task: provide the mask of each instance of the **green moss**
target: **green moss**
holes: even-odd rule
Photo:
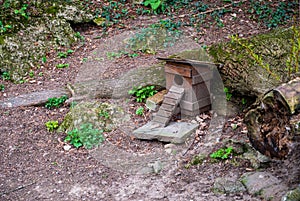
[[[0,45],[2,45],[6,42],[5,41],[3,36],[0,36]]]
[[[46,9],[46,13],[50,14],[54,14],[58,13],[59,8],[57,7],[59,6],[52,6]]]

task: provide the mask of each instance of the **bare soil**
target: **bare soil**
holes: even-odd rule
[[[262,200],[245,192],[229,194],[215,194],[212,190],[214,180],[219,177],[228,177],[237,178],[246,172],[256,171],[249,160],[241,158],[213,162],[208,158],[201,164],[185,167],[202,148],[211,113],[201,114],[206,116],[200,123],[192,144],[186,147],[186,153],[181,157],[177,158],[176,163],[170,165],[157,174],[131,174],[125,171],[119,171],[95,158],[84,148],[77,149],[73,148],[68,151],[64,150],[64,141],[65,133],[48,132],[44,124],[50,120],[58,120],[60,124],[70,108],[67,104],[62,107],[51,110],[42,107],[25,107],[0,109],[0,200],[142,200]],[[122,29],[116,25],[109,27],[105,33],[103,28],[90,24],[73,25],[74,30],[80,32],[85,38],[85,43],[74,45],[75,52],[63,61],[70,64],[70,68],[56,69],[56,64],[62,62],[56,57],[57,52],[53,50],[47,56],[47,62],[41,66],[34,69],[35,77],[29,78],[25,84],[14,84],[7,81],[0,80],[0,84],[5,84],[5,90],[0,93],[0,100],[31,92],[61,87],[74,82],[83,62],[83,58],[88,58],[99,45],[110,37],[132,29],[138,29],[157,22],[160,19],[166,19],[167,15],[148,15],[122,21]],[[222,17],[224,27],[219,27],[213,19],[207,18],[201,32],[197,32],[194,27],[183,27],[182,30],[193,39],[197,38],[198,44],[207,45],[221,41],[228,40],[231,34],[238,34],[245,37],[270,31],[266,26],[256,21],[246,12],[249,8],[249,4],[245,3],[243,9],[237,7]],[[108,139],[121,149],[133,153],[142,153],[158,150],[164,151],[166,143],[154,141],[142,141],[131,137],[117,129],[110,133]],[[103,78],[121,75],[133,68],[156,62],[155,55],[143,53],[135,59],[124,56],[115,60],[115,66],[110,66]],[[244,113],[240,110],[227,118],[222,130],[221,143],[229,139],[247,143],[246,128],[242,122]],[[299,183],[299,178],[294,178],[289,174],[289,170],[294,169],[289,160],[271,160],[266,169],[279,177],[286,184],[292,188]],[[128,104],[131,106],[128,111],[137,127],[142,125],[149,120],[149,113],[141,117],[135,114],[135,109],[144,105],[135,103],[131,100]],[[189,19],[184,16],[190,12],[182,9],[176,16],[184,21]],[[215,145],[215,150],[221,147],[222,143]],[[127,65],[120,67],[119,62]],[[288,22],[285,26],[289,26],[293,22]],[[237,108],[243,108],[239,104]],[[296,170],[295,176],[299,175]],[[63,48],[59,51],[67,50]],[[233,125],[238,125],[235,129]],[[235,13],[236,17],[231,16]]]

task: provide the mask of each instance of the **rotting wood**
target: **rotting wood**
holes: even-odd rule
[[[286,157],[292,149],[294,143],[299,140],[299,131],[300,121],[299,117],[300,103],[300,76],[287,83],[283,84],[267,93],[264,96],[256,108],[250,110],[245,116],[245,120],[248,130],[248,136],[253,147],[263,154],[268,156],[282,159]]]

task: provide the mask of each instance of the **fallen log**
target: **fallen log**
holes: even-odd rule
[[[256,107],[248,112],[245,117],[245,122],[247,126],[249,139],[253,147],[263,154],[270,157],[282,159],[286,157],[292,149],[294,143],[300,142],[299,138],[300,136],[300,86],[300,76],[266,93],[258,103]]]
[[[256,97],[264,95],[268,91],[275,88],[280,85],[280,84],[289,80],[286,63],[291,53],[292,43],[291,41],[295,39],[296,35],[293,28],[288,28],[286,29],[280,29],[270,32],[271,33],[260,34],[250,38],[235,40],[229,42],[217,43],[209,47],[209,53],[213,58],[214,63],[218,63],[221,64],[218,69],[223,81],[225,87],[227,87],[232,92],[236,92],[244,96],[251,96]],[[263,68],[261,64],[269,65],[270,71]],[[261,58],[261,63],[254,59],[254,55]],[[273,75],[270,74],[271,71]]]

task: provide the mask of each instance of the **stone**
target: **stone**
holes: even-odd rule
[[[9,98],[2,101],[0,101],[0,108],[20,107],[21,106],[33,106],[45,104],[49,98],[65,96],[69,96],[68,91],[62,88],[54,90],[47,90],[39,92],[35,92],[27,94],[16,96],[18,97]]]
[[[218,178],[215,180],[213,188],[215,192],[226,193],[236,193],[245,192],[246,190],[246,189],[242,183],[243,182],[241,182],[237,180],[232,179],[232,177],[227,177],[223,178]]]
[[[271,200],[269,199],[276,200],[281,200],[278,198],[281,198],[287,190],[288,188],[286,185],[282,184],[280,180],[268,172],[255,172],[253,173],[246,173],[241,177],[241,181],[245,186],[249,194],[255,195],[265,199],[266,200]]]
[[[168,126],[164,127],[160,127],[160,125],[154,122],[150,122],[145,125],[137,129],[133,132],[133,136],[134,136],[139,139],[154,140],[154,139],[165,142],[177,143],[181,143],[185,142],[185,141],[189,135],[193,133],[198,127],[200,125],[196,124],[193,124],[185,122],[171,122]]]

